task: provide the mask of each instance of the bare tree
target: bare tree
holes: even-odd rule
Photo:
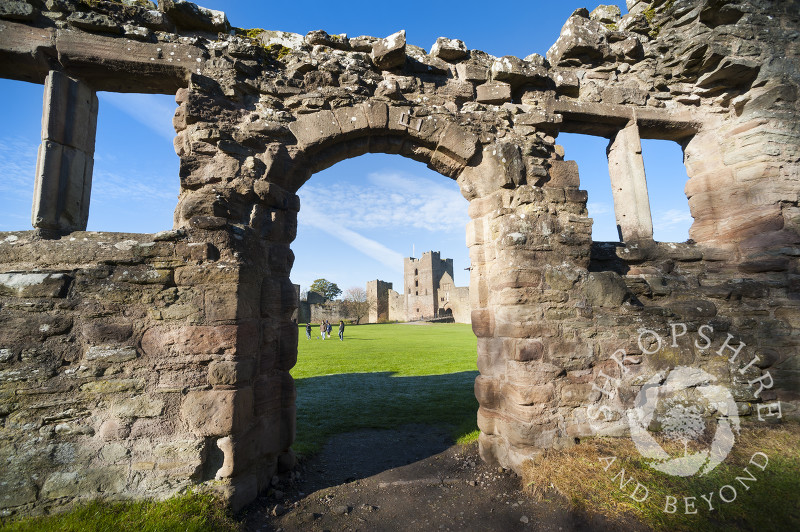
[[[354,320],[358,324],[362,318],[368,315],[370,306],[367,297],[366,290],[362,287],[353,287],[346,290],[344,296],[344,309],[345,313],[349,319]]]

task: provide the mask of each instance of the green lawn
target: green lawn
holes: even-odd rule
[[[312,327],[312,340],[307,340],[304,326],[300,327],[297,366],[291,371],[297,385],[297,437],[293,448],[300,454],[314,453],[332,435],[364,428],[395,428],[406,423],[420,423],[447,426],[453,431],[454,441],[468,441],[477,437],[476,413],[478,406],[473,389],[474,380],[478,373],[476,367],[476,339],[469,325],[459,324],[415,325],[409,324],[346,326],[344,341],[339,341],[334,326],[334,337],[324,340],[318,338],[318,327]]]

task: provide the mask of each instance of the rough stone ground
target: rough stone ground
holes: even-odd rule
[[[540,530],[544,531],[593,530],[615,530],[606,523],[574,512],[562,500],[534,501],[521,491],[521,480],[512,472],[488,466],[479,459],[476,443],[464,446],[454,445],[446,432],[435,427],[406,426],[396,430],[365,430],[333,437],[320,453],[300,467],[299,477],[285,478],[276,487],[279,493],[259,499],[245,511],[243,518],[246,531],[355,531],[478,530],[485,531]],[[627,524],[626,531],[643,527]]]

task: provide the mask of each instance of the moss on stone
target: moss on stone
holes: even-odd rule
[[[278,60],[282,59],[292,52],[292,49],[282,45],[278,43],[274,43],[264,47],[270,55],[274,58]]]

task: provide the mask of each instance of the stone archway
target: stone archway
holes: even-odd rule
[[[295,191],[315,172],[345,158],[369,152],[396,153],[421,161],[456,181],[469,203],[470,294],[480,376],[475,381],[482,457],[516,469],[546,448],[567,446],[586,436],[626,433],[626,421],[617,415],[598,420],[593,412],[628,405],[644,377],[675,361],[713,373],[734,390],[743,414],[758,400],[770,415],[774,404],[796,405],[798,200],[796,196],[798,59],[781,41],[799,23],[790,9],[767,1],[759,12],[731,5],[722,20],[701,0],[686,3],[634,2],[631,14],[611,22],[582,9],[574,12],[548,56],[495,58],[450,39],[439,39],[430,53],[406,44],[402,31],[386,39],[235,31],[221,14],[186,3],[164,2],[159,11],[104,2],[60,6],[66,13],[42,11],[32,3],[18,13],[0,12],[0,75],[41,83],[49,79],[45,115],[64,119],[46,123],[37,181],[36,231],[10,234],[0,241],[2,337],[0,395],[8,445],[3,447],[2,508],[23,512],[64,504],[90,494],[164,495],[211,479],[236,508],[252,501],[280,468],[292,468],[296,389],[289,373],[297,358],[297,327],[290,320],[298,302],[290,278],[299,204]],[[84,234],[91,180],[86,161],[94,147],[75,132],[91,131],[94,90],[177,92],[174,122],[181,188],[173,231],[155,235]],[[684,142],[694,243],[653,243],[639,143],[640,137],[667,138]],[[612,139],[608,151],[624,243],[593,243],[578,171],[555,143],[559,131],[588,132]],[[713,355],[676,342],[665,355],[640,340],[639,329],[667,337],[682,329],[688,334],[707,324],[759,349],[759,363],[730,356],[728,339]],[[740,23],[757,38],[746,39],[734,31]],[[30,442],[30,429],[38,430],[42,440]]]

